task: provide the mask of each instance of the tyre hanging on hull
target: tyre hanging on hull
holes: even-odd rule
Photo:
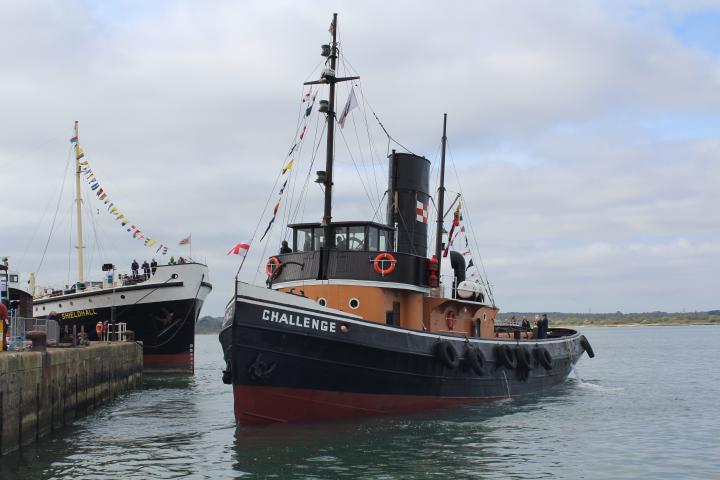
[[[593,350],[589,342],[583,334],[580,339],[580,343],[583,348],[590,358],[594,358],[595,355]]]
[[[548,351],[543,347],[536,347],[533,352],[534,356],[536,360],[544,369],[548,371],[552,370],[552,357]]]
[[[532,366],[531,361],[532,359],[529,350],[519,346],[515,347],[515,355],[517,359],[517,367],[519,370],[526,371],[530,370]]]
[[[510,369],[515,369],[517,366],[517,358],[514,351],[507,345],[498,345],[495,349],[495,358],[496,362]]]
[[[445,340],[440,340],[436,345],[435,350],[436,354],[442,363],[447,367],[454,370],[459,366],[460,359],[456,350],[451,343]]]
[[[485,373],[484,367],[485,365],[485,359],[483,354],[478,348],[474,347],[467,347],[465,354],[465,361],[472,371],[479,376],[483,376]]]

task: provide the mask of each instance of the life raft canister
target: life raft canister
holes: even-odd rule
[[[388,275],[393,272],[396,266],[397,262],[393,255],[386,252],[384,252],[377,255],[373,260],[373,267],[375,271],[379,274],[383,276]],[[384,265],[388,263],[390,264],[385,268]]]
[[[270,257],[266,265],[266,273],[268,277],[272,277],[280,266],[282,264],[281,263],[278,257],[274,256]]]
[[[455,327],[457,323],[456,313],[452,310],[448,310],[446,314],[446,323],[449,330],[454,330]]]
[[[437,355],[441,361],[446,366],[451,369],[456,369],[459,364],[459,357],[457,352],[450,342],[444,340],[440,340],[436,345],[435,349]]]
[[[95,326],[96,334],[99,336],[101,336],[103,332],[103,325],[102,321],[98,321]]]

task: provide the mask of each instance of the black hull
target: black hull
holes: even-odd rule
[[[238,423],[320,420],[357,415],[409,411],[456,403],[490,400],[533,393],[563,383],[583,352],[579,334],[568,330],[568,336],[544,341],[494,341],[475,339],[468,343],[464,338],[418,332],[364,321],[341,315],[328,314],[328,310],[314,310],[287,303],[237,297],[231,324],[220,334],[235,389],[235,412]],[[499,345],[530,350],[531,360],[527,366],[512,368],[504,366],[496,349]],[[448,367],[441,359],[437,349],[440,339],[449,342],[461,358],[456,368]],[[471,346],[480,350],[485,360],[481,375],[471,369],[465,350]],[[536,350],[545,348],[552,358],[549,371],[541,365]],[[352,402],[351,408],[345,408],[341,402]]]
[[[168,372],[194,372],[194,347],[195,325],[204,301],[197,299],[186,299],[138,304],[115,309],[115,322],[123,322],[127,324],[127,329],[133,331],[136,339],[143,343],[144,367],[145,371]],[[59,321],[62,333],[66,329],[71,333],[74,325],[78,332],[83,328],[91,340],[99,340],[96,330],[97,321],[111,322],[111,308],[94,308],[75,312],[64,313]]]

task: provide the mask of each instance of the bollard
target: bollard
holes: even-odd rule
[[[47,336],[46,332],[38,330],[35,330],[27,332],[26,337],[27,339],[32,341],[32,347],[33,351],[46,351],[47,347]]]

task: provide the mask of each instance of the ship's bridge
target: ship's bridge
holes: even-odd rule
[[[292,253],[275,255],[280,262],[279,270],[271,276],[274,287],[285,287],[317,280],[340,281],[344,283],[380,284],[388,287],[424,291],[428,291],[428,259],[424,256],[409,252],[400,252],[394,247],[395,231],[391,226],[374,222],[351,221],[347,222],[333,222],[332,227],[333,236],[328,249],[323,249],[325,229],[320,223],[308,223],[287,225],[292,229]],[[327,265],[325,273],[321,270],[323,264]]]

